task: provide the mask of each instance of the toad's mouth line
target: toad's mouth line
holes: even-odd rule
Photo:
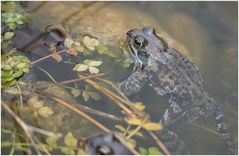
[[[133,43],[133,37],[132,37],[128,35],[127,36],[127,42],[129,49],[131,53],[134,58],[135,63],[134,66],[132,73],[133,72],[138,69],[139,69],[143,70],[145,67],[145,66],[141,60],[140,60],[138,56],[138,52],[137,49],[134,48]]]

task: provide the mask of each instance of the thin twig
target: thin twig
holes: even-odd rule
[[[121,90],[120,92],[120,90],[116,85],[109,81],[99,77],[97,77],[95,78],[103,82],[104,82],[109,85],[119,93],[127,102],[131,102],[130,101],[125,95]]]
[[[60,133],[56,133],[49,131],[45,130],[35,127],[28,125],[27,125],[30,130],[35,132],[40,133],[47,136],[54,136],[58,138],[62,137],[62,134]]]
[[[65,50],[62,50],[58,52],[48,55],[39,59],[32,62],[31,61],[31,66],[42,61],[51,57],[56,54],[59,54],[67,51],[67,49],[63,49]]]
[[[129,146],[124,138],[121,133],[114,133],[115,137],[119,140],[121,144],[125,146],[126,148],[130,150],[130,152],[131,152],[135,155],[140,155],[135,149]]]
[[[1,104],[4,109],[11,115],[12,115],[12,116],[22,128],[29,139],[34,148],[38,155],[41,155],[41,152],[39,151],[37,146],[34,141],[32,137],[31,131],[29,131],[29,129],[23,120],[16,114],[11,110],[5,102],[1,101]]]
[[[57,83],[57,81],[48,73],[50,72],[48,72],[44,69],[40,67],[36,67],[43,72],[55,83]]]
[[[100,73],[102,74],[91,75],[87,77],[83,78],[80,78],[69,80],[59,82],[59,84],[64,85],[64,84],[68,84],[80,81],[86,79],[94,78],[97,77],[105,75],[104,73]]]
[[[19,93],[20,103],[21,109],[23,106],[23,101],[22,92],[20,87],[18,83],[16,83],[16,86],[20,94]]]
[[[121,98],[116,95],[106,88],[102,86],[101,86],[97,83],[89,79],[85,79],[83,80],[92,86],[96,89],[102,92],[109,98],[115,102],[124,112],[130,116],[134,116],[134,112],[129,109],[120,101],[118,100],[122,100]],[[83,76],[78,74],[79,78],[86,78]]]
[[[169,151],[162,141],[151,131],[148,131],[147,129],[147,131],[150,135],[155,141],[162,151],[167,155],[171,155],[170,151]]]

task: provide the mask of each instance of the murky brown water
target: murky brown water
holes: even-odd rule
[[[216,99],[226,113],[235,142],[237,142],[238,111],[238,93],[237,60],[238,56],[237,51],[238,47],[237,32],[237,18],[237,2],[83,2],[29,2],[25,8],[29,13],[29,22],[32,26],[43,30],[46,25],[60,23],[68,26],[72,34],[77,33],[92,33],[105,42],[111,41],[116,44],[117,38],[124,37],[127,30],[138,27],[141,28],[146,25],[151,25],[157,28],[157,32],[166,34],[170,36],[173,43],[196,64],[199,68],[203,77],[205,90]],[[219,136],[205,129],[216,130],[216,125],[213,119],[201,119],[191,124],[182,126],[175,130],[188,146],[192,154],[227,154],[225,146]],[[133,98],[147,104],[146,109],[153,117],[154,121],[158,120],[167,103],[150,88],[146,87],[143,91]],[[109,79],[116,81],[124,80],[133,68],[125,69],[119,67],[111,60],[102,57],[98,59],[104,60],[105,65],[101,71],[109,73]],[[38,66],[42,66],[55,72],[62,72],[58,67],[51,64],[42,64]],[[44,80],[48,78],[39,74],[38,79]],[[70,75],[63,77],[63,79],[69,79]],[[117,110],[108,110],[116,113]],[[106,105],[105,111],[108,109]]]

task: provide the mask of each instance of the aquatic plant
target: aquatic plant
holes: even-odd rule
[[[21,14],[17,13],[7,12],[6,13],[2,13],[2,22],[5,24],[12,30],[16,29],[19,25],[23,24],[25,20],[25,16]]]
[[[13,50],[11,51],[5,55],[2,56],[1,68],[2,76],[1,74],[2,81],[1,79],[2,88],[4,88],[15,85],[17,83],[17,79],[19,79],[24,73],[28,73],[29,72],[29,68],[31,63],[29,59],[27,57],[20,55],[16,55],[15,50]]]

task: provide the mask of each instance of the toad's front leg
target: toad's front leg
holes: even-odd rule
[[[139,69],[140,70],[136,70],[132,75],[128,77],[128,79],[118,84],[118,85],[120,89],[124,94],[128,96],[133,94],[137,92],[143,87],[144,87],[146,83],[148,78],[147,77],[147,72]]]

